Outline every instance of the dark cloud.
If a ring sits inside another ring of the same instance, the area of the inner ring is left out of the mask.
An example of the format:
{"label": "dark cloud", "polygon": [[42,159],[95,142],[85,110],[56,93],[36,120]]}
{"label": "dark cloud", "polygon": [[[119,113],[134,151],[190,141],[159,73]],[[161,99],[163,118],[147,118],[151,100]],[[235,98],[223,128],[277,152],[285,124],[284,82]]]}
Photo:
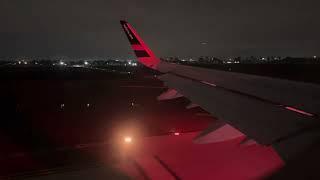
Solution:
{"label": "dark cloud", "polygon": [[[263,0],[259,1],[245,0],[225,0],[221,1],[207,0],[203,1],[181,0],[165,0],[159,1],[143,0],[139,1],[131,0],[118,0],[114,1],[98,0],[0,0],[0,7],[0,55],[51,55],[90,56],[127,56],[131,52],[119,25],[119,19],[126,19],[134,26],[149,45],[155,50],[156,54],[163,56],[174,55],[198,56],[203,55],[231,56],[246,55],[277,55],[308,56],[319,53],[320,25],[318,9],[320,1],[282,0]],[[200,45],[201,41],[207,41],[208,45]]]}

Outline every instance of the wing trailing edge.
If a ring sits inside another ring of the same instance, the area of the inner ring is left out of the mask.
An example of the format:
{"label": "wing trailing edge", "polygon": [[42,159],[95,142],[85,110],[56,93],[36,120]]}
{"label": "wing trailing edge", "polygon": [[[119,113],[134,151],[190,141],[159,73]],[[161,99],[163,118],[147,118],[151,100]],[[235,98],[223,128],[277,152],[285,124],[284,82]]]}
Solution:
{"label": "wing trailing edge", "polygon": [[217,143],[235,139],[242,137],[245,137],[245,135],[230,125],[222,121],[218,120],[213,123],[206,129],[203,131],[196,137],[193,140],[194,143],[199,144]]}
{"label": "wing trailing edge", "polygon": [[157,100],[161,101],[164,100],[168,100],[175,99],[181,97],[183,97],[183,95],[179,93],[174,89],[168,89],[168,90],[164,92],[160,95],[157,97]]}

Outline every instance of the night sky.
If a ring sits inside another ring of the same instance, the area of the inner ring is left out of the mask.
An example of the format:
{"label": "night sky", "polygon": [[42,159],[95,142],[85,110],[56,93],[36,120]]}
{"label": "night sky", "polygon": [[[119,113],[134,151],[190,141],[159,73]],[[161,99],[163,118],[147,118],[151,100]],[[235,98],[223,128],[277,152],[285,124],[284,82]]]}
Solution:
{"label": "night sky", "polygon": [[[307,56],[320,55],[320,15],[319,11],[320,1],[298,0],[223,0],[219,1],[211,0],[159,0],[155,1],[149,0],[119,0],[113,1],[103,0],[0,0],[0,56],[15,55],[38,55],[95,56],[120,57],[133,56],[126,38],[119,24],[119,19],[125,19],[134,26],[142,37],[158,56],[198,56],[203,55],[226,56],[265,56],[270,55],[293,56]],[[205,41],[209,43],[200,44]]]}

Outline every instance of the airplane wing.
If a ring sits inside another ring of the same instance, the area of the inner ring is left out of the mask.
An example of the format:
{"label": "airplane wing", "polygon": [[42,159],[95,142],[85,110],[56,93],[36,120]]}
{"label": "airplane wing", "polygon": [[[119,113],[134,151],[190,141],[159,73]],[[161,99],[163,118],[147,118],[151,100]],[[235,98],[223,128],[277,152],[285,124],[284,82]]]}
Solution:
{"label": "airplane wing", "polygon": [[209,128],[195,138],[195,142],[200,142],[205,136],[210,139],[204,142],[217,142],[231,138],[238,137],[241,133],[245,134],[248,140],[253,140],[262,145],[268,146],[272,146],[285,161],[293,157],[312,146],[319,139],[320,133],[319,128],[320,100],[320,86],[313,84],[253,75],[215,70],[169,63],[159,60],[130,24],[125,21],[120,22],[139,61],[141,63],[148,67],[159,71],[164,74],[159,77],[169,89],[166,93],[164,99],[170,99],[170,93],[173,99],[182,95],[212,114],[213,116],[218,118],[219,122]]}

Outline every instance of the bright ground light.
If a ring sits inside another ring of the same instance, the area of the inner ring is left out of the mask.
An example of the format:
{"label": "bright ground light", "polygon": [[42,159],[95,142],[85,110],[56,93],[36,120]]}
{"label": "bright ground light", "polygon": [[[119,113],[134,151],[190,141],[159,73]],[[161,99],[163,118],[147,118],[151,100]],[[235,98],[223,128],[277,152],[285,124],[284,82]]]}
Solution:
{"label": "bright ground light", "polygon": [[127,143],[131,143],[132,142],[132,138],[127,136],[128,137],[124,137],[124,142]]}

